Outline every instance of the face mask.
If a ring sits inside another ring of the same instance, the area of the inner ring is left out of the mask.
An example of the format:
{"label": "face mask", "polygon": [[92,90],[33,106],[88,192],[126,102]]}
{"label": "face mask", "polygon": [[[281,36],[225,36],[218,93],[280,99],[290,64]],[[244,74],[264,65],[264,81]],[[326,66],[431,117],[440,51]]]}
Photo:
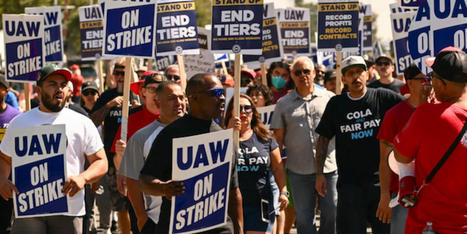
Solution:
{"label": "face mask", "polygon": [[280,76],[273,76],[272,79],[272,84],[276,89],[280,89],[284,87],[286,83],[286,80]]}

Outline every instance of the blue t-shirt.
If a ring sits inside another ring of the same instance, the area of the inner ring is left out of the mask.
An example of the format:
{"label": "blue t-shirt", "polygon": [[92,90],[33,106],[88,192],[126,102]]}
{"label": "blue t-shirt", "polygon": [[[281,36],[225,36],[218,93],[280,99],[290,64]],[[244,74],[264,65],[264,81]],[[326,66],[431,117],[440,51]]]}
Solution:
{"label": "blue t-shirt", "polygon": [[16,109],[20,109],[19,108],[18,100],[16,96],[12,91],[8,91],[7,95],[5,97],[5,102]]}
{"label": "blue t-shirt", "polygon": [[262,138],[258,137],[256,133],[254,133],[248,140],[240,141],[240,147],[238,151],[237,166],[239,185],[242,195],[243,201],[243,205],[258,205],[262,199],[269,201],[272,205],[273,199],[269,177],[271,170],[270,152],[279,147],[275,140],[271,137],[267,140],[263,140]]}

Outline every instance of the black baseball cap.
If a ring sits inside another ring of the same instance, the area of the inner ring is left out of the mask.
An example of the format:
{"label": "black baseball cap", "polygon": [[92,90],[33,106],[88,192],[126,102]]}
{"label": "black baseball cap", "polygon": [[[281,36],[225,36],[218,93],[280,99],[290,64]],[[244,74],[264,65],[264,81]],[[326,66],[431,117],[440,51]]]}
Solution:
{"label": "black baseball cap", "polygon": [[53,64],[52,65],[48,65],[43,67],[39,72],[38,78],[36,81],[37,84],[39,84],[44,80],[51,75],[56,74],[62,75],[67,81],[70,81],[71,79],[72,74],[70,70],[66,68],[59,68],[57,65]]}
{"label": "black baseball cap", "polygon": [[393,60],[391,56],[386,54],[383,54],[379,56],[375,61],[375,63],[378,63],[381,59],[385,59],[389,60],[391,64],[393,64]]}
{"label": "black baseball cap", "polygon": [[405,80],[409,80],[413,78],[419,74],[422,73],[416,64],[412,64],[404,70],[404,76]]}
{"label": "black baseball cap", "polygon": [[99,92],[99,90],[96,83],[93,81],[87,81],[83,83],[81,87],[81,92],[85,92],[84,91],[89,89],[94,90],[97,92]]}
{"label": "black baseball cap", "polygon": [[325,74],[323,81],[324,79],[324,83],[325,83],[335,78],[336,78],[336,71],[334,70],[328,70]]}
{"label": "black baseball cap", "polygon": [[466,53],[459,49],[453,47],[453,49],[444,50],[439,53],[436,57],[431,67],[435,73],[445,80],[461,83],[467,83],[467,57]]}

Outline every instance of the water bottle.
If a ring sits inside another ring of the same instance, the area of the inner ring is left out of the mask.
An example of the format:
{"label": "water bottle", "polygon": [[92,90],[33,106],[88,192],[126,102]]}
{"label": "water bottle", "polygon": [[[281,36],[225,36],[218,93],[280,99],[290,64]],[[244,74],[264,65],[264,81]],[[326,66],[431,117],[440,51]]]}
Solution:
{"label": "water bottle", "polygon": [[427,222],[427,224],[425,228],[423,229],[422,234],[436,234],[436,233],[433,228],[432,226],[432,222]]}

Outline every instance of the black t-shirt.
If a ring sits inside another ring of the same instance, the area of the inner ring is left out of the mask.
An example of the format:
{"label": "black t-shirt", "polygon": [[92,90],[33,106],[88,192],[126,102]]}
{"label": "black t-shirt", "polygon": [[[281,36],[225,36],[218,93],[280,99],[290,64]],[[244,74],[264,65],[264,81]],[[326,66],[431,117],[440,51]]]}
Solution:
{"label": "black t-shirt", "polygon": [[404,97],[386,89],[381,88],[377,89],[368,88],[366,94],[357,100],[349,98],[348,93],[332,97],[328,103],[316,131],[321,135],[327,138],[336,137],[336,158],[339,176],[338,180],[338,184],[357,184],[378,183],[379,149],[379,143],[376,137],[377,135],[385,113],[396,104],[405,99]]}
{"label": "black t-shirt", "polygon": [[367,87],[374,88],[383,88],[391,90],[397,93],[400,93],[400,90],[401,88],[404,84],[405,83],[397,79],[393,79],[395,80],[390,84],[384,84],[379,81],[381,80],[375,80],[367,85]]}
{"label": "black t-shirt", "polygon": [[240,142],[239,155],[237,159],[237,166],[239,185],[242,195],[244,205],[255,206],[259,205],[262,198],[263,199],[267,200],[272,204],[273,200],[269,175],[271,168],[270,152],[277,148],[279,146],[272,137],[268,140],[264,140],[255,133],[247,140]]}
{"label": "black t-shirt", "polygon": [[[151,175],[162,181],[169,181],[172,177],[172,139],[177,138],[191,136],[222,130],[217,124],[212,121],[210,121],[199,119],[188,114],[176,120],[164,128],[158,135],[154,141],[141,172],[141,174]],[[168,233],[170,223],[171,201],[163,197],[162,200],[161,211],[157,228],[157,233]],[[208,231],[207,233],[229,232],[231,229],[233,234],[233,226],[229,217],[227,225]],[[238,180],[236,167],[235,164],[232,168],[230,190],[238,188]],[[235,158],[231,161],[235,163]]]}

